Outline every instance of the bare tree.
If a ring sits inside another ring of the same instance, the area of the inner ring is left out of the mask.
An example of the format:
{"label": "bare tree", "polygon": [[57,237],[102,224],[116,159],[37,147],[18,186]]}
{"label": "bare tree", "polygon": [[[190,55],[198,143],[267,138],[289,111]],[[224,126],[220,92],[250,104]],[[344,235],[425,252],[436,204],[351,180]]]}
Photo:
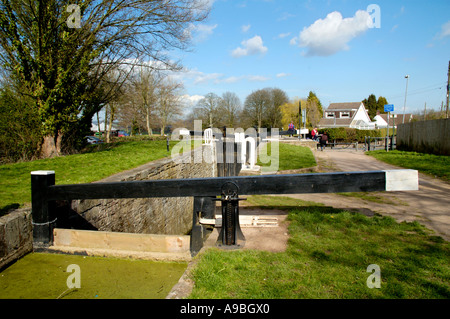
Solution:
{"label": "bare tree", "polygon": [[208,93],[205,97],[198,102],[195,110],[194,108],[194,114],[196,119],[201,119],[203,124],[209,127],[215,127],[221,124],[219,108],[221,103],[221,98],[214,93]]}
{"label": "bare tree", "polygon": [[132,89],[135,91],[134,97],[137,99],[136,103],[141,105],[145,113],[146,117],[146,125],[148,134],[152,136],[151,121],[151,116],[154,111],[157,100],[158,99],[157,94],[158,84],[161,79],[160,74],[156,71],[149,68],[145,68],[141,66],[138,73],[132,81],[133,87]]}
{"label": "bare tree", "polygon": [[251,120],[252,125],[257,125],[259,131],[262,126],[265,114],[271,103],[271,97],[269,91],[265,89],[255,91],[248,95],[245,101],[244,108],[244,116]]}
{"label": "bare tree", "polygon": [[287,94],[282,90],[278,88],[271,88],[273,89],[268,89],[270,93],[271,97],[271,102],[268,108],[266,115],[267,120],[270,127],[278,128],[282,125],[281,121],[282,119],[281,106],[289,101]]}
{"label": "bare tree", "polygon": [[177,116],[182,114],[181,109],[181,96],[180,91],[183,87],[183,85],[174,81],[170,79],[167,79],[159,84],[158,93],[157,95],[158,97],[157,105],[155,110],[160,122],[161,128],[161,135],[165,135],[164,134],[165,129],[169,122]]}
{"label": "bare tree", "polygon": [[241,102],[239,98],[235,93],[231,92],[224,92],[219,102],[219,110],[222,115],[224,123],[227,127],[234,127],[236,124],[241,111]]}

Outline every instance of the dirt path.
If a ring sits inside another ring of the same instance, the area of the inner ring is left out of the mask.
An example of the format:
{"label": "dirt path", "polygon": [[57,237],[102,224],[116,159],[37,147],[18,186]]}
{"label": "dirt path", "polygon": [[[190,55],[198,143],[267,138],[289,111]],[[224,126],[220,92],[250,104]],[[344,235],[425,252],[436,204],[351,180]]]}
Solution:
{"label": "dirt path", "polygon": [[[423,174],[419,174],[419,190],[404,192],[381,192],[369,193],[380,198],[382,202],[377,202],[335,194],[309,194],[289,195],[293,197],[308,201],[313,201],[337,208],[348,209],[370,215],[377,213],[390,216],[399,221],[417,221],[444,238],[450,241],[450,184]],[[370,156],[366,155],[361,151],[349,150],[328,150],[322,151],[313,151],[319,166],[320,171],[324,172],[341,171],[358,171],[400,169],[402,168],[384,163]]]}

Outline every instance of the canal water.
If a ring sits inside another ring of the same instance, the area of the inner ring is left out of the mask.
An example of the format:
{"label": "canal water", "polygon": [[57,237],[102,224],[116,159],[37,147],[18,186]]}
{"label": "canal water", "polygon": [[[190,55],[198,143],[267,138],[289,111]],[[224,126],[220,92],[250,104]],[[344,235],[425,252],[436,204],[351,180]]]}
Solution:
{"label": "canal water", "polygon": [[186,262],[161,262],[142,260],[58,254],[38,253],[30,253],[0,272],[0,299],[16,298],[23,299],[128,299],[142,298],[149,299],[164,299],[188,267]]}

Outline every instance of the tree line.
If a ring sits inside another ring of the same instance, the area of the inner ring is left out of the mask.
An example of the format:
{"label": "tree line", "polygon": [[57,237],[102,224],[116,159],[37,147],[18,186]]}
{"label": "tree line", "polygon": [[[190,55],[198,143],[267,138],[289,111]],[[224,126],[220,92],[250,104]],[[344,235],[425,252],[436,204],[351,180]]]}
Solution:
{"label": "tree line", "polygon": [[185,119],[178,121],[177,125],[193,130],[193,120],[202,120],[203,129],[210,127],[222,128],[225,127],[235,127],[246,128],[253,127],[257,129],[264,128],[277,128],[287,130],[289,123],[293,122],[296,127],[298,127],[299,119],[299,107],[307,109],[307,117],[306,119],[307,127],[312,127],[317,125],[323,113],[322,105],[315,93],[311,91],[307,98],[302,99],[297,97],[290,99],[285,91],[279,88],[273,88],[272,87],[255,90],[248,95],[243,102],[240,99],[234,92],[225,92],[220,96],[212,92],[208,93],[194,106],[193,111],[188,114]]}

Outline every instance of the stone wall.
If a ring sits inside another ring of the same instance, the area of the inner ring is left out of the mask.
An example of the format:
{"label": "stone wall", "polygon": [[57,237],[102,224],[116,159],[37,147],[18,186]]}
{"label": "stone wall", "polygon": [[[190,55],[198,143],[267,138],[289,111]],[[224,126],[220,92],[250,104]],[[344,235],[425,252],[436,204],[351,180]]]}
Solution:
{"label": "stone wall", "polygon": [[0,217],[0,269],[29,252],[33,250],[32,222],[31,224],[31,208],[26,209],[18,209],[4,216]]}
{"label": "stone wall", "polygon": [[[163,198],[117,199],[87,200],[73,201],[72,208],[91,225],[93,229],[118,232],[156,234],[179,235],[188,234],[192,227],[193,197]],[[175,160],[169,158],[158,160],[132,170],[111,176],[98,182],[109,182],[162,179],[176,179],[210,177],[216,176],[215,167],[211,160],[212,156],[211,146],[203,146]],[[203,161],[197,160],[201,154]]]}
{"label": "stone wall", "polygon": [[434,120],[413,122],[401,124],[398,125],[397,136],[397,149],[402,150],[412,151],[442,155],[450,155],[450,119],[440,119]]}

